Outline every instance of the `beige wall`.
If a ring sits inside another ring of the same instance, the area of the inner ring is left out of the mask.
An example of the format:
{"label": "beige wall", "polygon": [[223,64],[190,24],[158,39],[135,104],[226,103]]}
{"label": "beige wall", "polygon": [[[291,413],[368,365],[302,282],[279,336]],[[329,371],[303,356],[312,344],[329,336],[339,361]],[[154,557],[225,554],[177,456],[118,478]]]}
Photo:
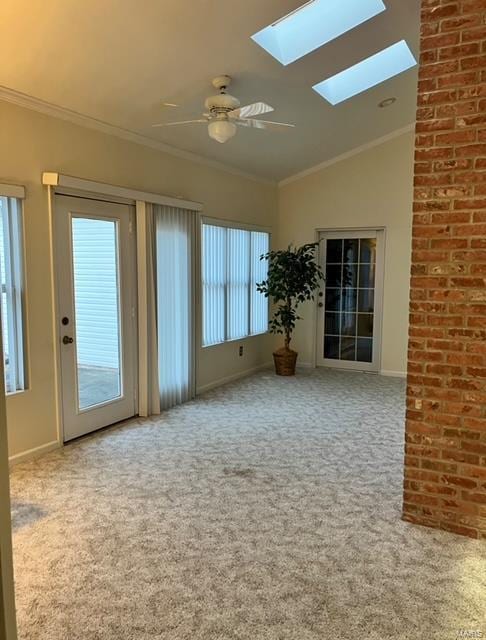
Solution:
{"label": "beige wall", "polygon": [[[336,228],[340,229],[362,227],[386,227],[386,242],[382,357],[381,370],[388,372],[405,372],[407,344],[412,205],[413,159],[414,135],[410,132],[393,139],[297,180],[281,186],[279,192],[278,246],[286,246],[291,242],[297,244],[314,241],[316,229]],[[293,347],[299,351],[301,363],[311,363],[313,358],[313,309],[308,305],[303,311],[303,318],[296,331]]]}
{"label": "beige wall", "polygon": [[[0,182],[12,182],[25,185],[27,192],[24,209],[27,286],[27,327],[29,346],[30,385],[28,391],[7,398],[9,450],[11,456],[52,443],[57,439],[53,349],[52,304],[50,289],[48,208],[46,190],[40,183],[42,171],[53,171],[147,191],[182,197],[204,203],[204,213],[208,216],[264,225],[273,229],[276,221],[277,187],[241,177],[89,129],[0,101]],[[268,361],[268,337],[243,340],[245,356],[240,359],[235,342],[202,351],[199,363],[200,387]]]}

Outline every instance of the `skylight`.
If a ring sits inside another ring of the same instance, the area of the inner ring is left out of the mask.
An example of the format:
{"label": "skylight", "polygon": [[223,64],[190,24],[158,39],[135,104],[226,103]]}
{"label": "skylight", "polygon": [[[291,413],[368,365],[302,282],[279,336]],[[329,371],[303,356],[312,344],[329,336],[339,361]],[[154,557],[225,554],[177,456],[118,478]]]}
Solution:
{"label": "skylight", "polygon": [[313,89],[333,105],[338,104],[383,82],[415,66],[417,62],[406,42],[403,40],[382,51],[331,77],[315,85]]}
{"label": "skylight", "polygon": [[252,36],[253,40],[284,65],[291,63],[359,25],[369,19],[384,11],[386,8],[382,0],[311,0],[296,10],[280,19]]}

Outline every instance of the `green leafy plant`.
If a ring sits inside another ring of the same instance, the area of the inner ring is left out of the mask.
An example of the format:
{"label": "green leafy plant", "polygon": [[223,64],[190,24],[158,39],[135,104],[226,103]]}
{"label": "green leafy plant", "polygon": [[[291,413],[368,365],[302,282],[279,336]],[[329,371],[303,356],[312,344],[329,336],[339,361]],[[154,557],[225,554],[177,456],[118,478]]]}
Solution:
{"label": "green leafy plant", "polygon": [[314,294],[323,279],[323,273],[316,260],[316,254],[318,247],[318,243],[311,243],[298,247],[289,246],[286,250],[271,251],[261,257],[262,260],[268,260],[268,274],[267,279],[256,285],[258,291],[271,298],[276,307],[270,322],[270,331],[275,334],[283,334],[285,338],[285,349],[289,349],[292,335],[296,322],[301,317],[297,315],[298,306],[306,301],[314,299]]}

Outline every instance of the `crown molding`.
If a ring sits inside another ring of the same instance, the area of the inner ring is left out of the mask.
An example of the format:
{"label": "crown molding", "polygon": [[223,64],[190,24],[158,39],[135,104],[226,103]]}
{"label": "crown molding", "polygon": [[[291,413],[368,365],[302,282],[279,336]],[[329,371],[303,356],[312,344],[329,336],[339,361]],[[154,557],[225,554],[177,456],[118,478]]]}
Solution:
{"label": "crown molding", "polygon": [[381,145],[405,134],[415,130],[415,123],[411,123],[386,135],[352,149],[342,154],[311,167],[288,177],[278,182],[278,188],[282,187],[331,166],[344,160],[348,159],[365,151]]}
{"label": "crown molding", "polygon": [[170,155],[231,174],[265,184],[276,185],[276,181],[269,180],[253,174],[245,172],[222,163],[191,152],[187,152],[135,132],[80,113],[48,102],[21,92],[0,85],[0,101],[4,101],[63,120],[141,145],[147,147],[155,149]]}

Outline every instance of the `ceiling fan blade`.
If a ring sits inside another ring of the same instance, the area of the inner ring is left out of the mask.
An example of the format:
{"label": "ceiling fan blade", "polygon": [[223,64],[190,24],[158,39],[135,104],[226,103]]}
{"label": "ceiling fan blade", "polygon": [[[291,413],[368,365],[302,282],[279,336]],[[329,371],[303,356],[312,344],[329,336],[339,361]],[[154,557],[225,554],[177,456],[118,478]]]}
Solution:
{"label": "ceiling fan blade", "polygon": [[251,117],[274,111],[274,108],[267,104],[263,102],[257,102],[252,104],[241,107],[233,110],[228,113],[229,116],[233,118],[251,118]]}
{"label": "ceiling fan blade", "polygon": [[171,126],[187,124],[196,123],[206,123],[209,121],[206,119],[197,119],[193,120],[181,121],[153,124],[152,127],[160,127]]}
{"label": "ceiling fan blade", "polygon": [[260,129],[276,130],[281,131],[285,129],[291,128],[295,128],[295,124],[276,122],[263,120],[253,119],[239,119],[236,123],[237,125],[248,127]]}

